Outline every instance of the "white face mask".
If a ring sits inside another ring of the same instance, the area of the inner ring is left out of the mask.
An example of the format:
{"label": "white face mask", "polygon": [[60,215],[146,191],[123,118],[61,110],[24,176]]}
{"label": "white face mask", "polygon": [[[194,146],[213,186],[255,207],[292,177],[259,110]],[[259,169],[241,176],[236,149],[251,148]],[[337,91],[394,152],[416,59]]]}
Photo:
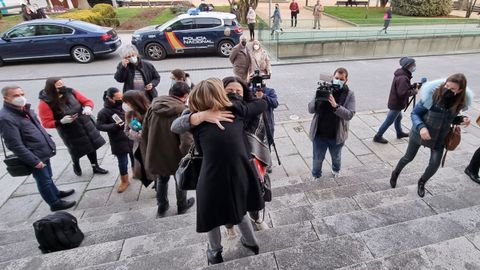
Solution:
{"label": "white face mask", "polygon": [[260,46],[258,45],[254,45],[253,48],[255,50],[259,50],[260,48]]}
{"label": "white face mask", "polygon": [[15,105],[16,106],[22,107],[26,105],[27,101],[27,100],[24,96],[20,96],[18,97],[14,97],[16,98],[12,99],[11,104]]}
{"label": "white face mask", "polygon": [[123,104],[122,102],[122,109],[126,112],[134,111],[133,110],[129,105],[124,102]]}
{"label": "white face mask", "polygon": [[133,64],[136,64],[138,60],[139,59],[135,56],[131,56],[133,57],[128,58],[129,62]]}

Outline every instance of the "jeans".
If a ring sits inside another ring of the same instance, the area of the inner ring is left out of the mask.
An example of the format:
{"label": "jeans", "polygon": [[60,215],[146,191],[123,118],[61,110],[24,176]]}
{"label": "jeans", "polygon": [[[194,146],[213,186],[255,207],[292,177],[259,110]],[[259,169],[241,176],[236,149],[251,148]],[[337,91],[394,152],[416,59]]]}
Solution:
{"label": "jeans", "polygon": [[[170,177],[171,176],[159,176],[158,180],[157,180],[155,188],[157,193],[156,195],[157,201],[157,205],[160,207],[164,207],[169,204],[168,197],[168,184]],[[179,189],[175,181],[176,192],[177,206],[177,207],[182,208],[186,207],[187,203],[187,191]]]}
{"label": "jeans", "polygon": [[313,153],[312,176],[315,177],[321,177],[322,173],[322,166],[325,156],[327,149],[329,150],[331,156],[332,162],[332,170],[335,172],[339,172],[341,168],[341,151],[344,144],[336,144],[336,139],[326,139],[315,136],[313,143]]}
{"label": "jeans", "polygon": [[[423,182],[427,182],[436,172],[440,166],[441,161],[443,153],[443,148],[438,150],[431,149],[431,153],[429,163],[423,174],[421,178]],[[414,140],[410,140],[405,154],[399,161],[395,169],[398,174],[402,171],[404,167],[414,159],[419,149],[420,145],[413,141]]]}
{"label": "jeans", "polygon": [[[249,246],[254,246],[258,245],[257,240],[255,236],[251,222],[247,215],[245,215],[242,220],[238,225],[238,227],[241,233],[245,243]],[[221,242],[221,236],[220,227],[214,227],[211,231],[207,232],[207,236],[209,241],[210,246],[210,250],[214,252],[222,251],[223,249]]]}
{"label": "jeans", "polygon": [[389,110],[389,111],[385,120],[381,126],[380,127],[376,135],[376,136],[380,137],[384,136],[383,135],[392,123],[394,123],[394,125],[397,135],[403,132],[402,129],[401,122],[402,118],[402,114],[401,110]]}
{"label": "jeans", "polygon": [[118,162],[118,166],[120,174],[121,175],[127,175],[128,173],[128,157],[130,157],[130,160],[133,168],[134,161],[133,157],[133,153],[125,153],[123,154],[116,155]]}
{"label": "jeans", "polygon": [[45,201],[45,202],[51,206],[59,200],[59,191],[54,183],[52,179],[52,174],[51,165],[49,160],[43,163],[45,164],[45,167],[41,169],[34,169],[32,174],[36,182],[39,192],[41,196]]}
{"label": "jeans", "polygon": [[480,165],[480,148],[478,148],[475,152],[468,166],[468,168],[473,174],[478,176]]}
{"label": "jeans", "polygon": [[295,26],[296,28],[297,24],[297,14],[299,13],[295,12],[291,12],[291,26],[293,27]]}

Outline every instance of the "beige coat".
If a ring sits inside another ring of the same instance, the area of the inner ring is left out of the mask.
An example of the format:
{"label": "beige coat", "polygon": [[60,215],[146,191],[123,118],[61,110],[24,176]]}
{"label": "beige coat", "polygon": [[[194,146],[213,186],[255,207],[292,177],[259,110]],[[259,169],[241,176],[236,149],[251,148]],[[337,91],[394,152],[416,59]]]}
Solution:
{"label": "beige coat", "polygon": [[256,70],[258,69],[262,75],[269,74],[271,73],[271,67],[270,60],[268,54],[262,49],[264,48],[261,48],[257,51],[253,50],[250,54],[251,61],[250,68],[250,72],[252,73]]}
{"label": "beige coat", "polygon": [[229,59],[233,66],[233,73],[238,77],[246,81],[248,81],[248,76],[250,73],[250,64],[251,62],[249,50],[240,44],[237,44],[232,50]]}

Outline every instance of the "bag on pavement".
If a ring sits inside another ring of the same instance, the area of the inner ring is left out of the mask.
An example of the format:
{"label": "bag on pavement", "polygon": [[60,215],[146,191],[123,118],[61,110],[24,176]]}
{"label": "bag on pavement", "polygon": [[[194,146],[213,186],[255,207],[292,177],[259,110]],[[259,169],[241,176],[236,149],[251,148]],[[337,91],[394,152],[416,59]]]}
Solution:
{"label": "bag on pavement", "polygon": [[54,252],[57,251],[79,247],[85,236],[78,226],[77,219],[72,215],[66,212],[57,212],[34,222],[33,225],[36,238],[39,244],[39,249],[44,253]]}

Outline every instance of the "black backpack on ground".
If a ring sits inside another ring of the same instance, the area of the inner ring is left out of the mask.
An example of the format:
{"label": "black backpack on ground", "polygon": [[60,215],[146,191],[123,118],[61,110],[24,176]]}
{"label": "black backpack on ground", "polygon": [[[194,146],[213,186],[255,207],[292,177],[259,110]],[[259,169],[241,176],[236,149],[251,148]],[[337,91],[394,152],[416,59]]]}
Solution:
{"label": "black backpack on ground", "polygon": [[39,244],[39,248],[44,253],[52,252],[74,248],[80,245],[84,238],[84,234],[78,227],[77,219],[72,215],[66,212],[57,212],[47,216],[33,223],[33,225],[36,237]]}

